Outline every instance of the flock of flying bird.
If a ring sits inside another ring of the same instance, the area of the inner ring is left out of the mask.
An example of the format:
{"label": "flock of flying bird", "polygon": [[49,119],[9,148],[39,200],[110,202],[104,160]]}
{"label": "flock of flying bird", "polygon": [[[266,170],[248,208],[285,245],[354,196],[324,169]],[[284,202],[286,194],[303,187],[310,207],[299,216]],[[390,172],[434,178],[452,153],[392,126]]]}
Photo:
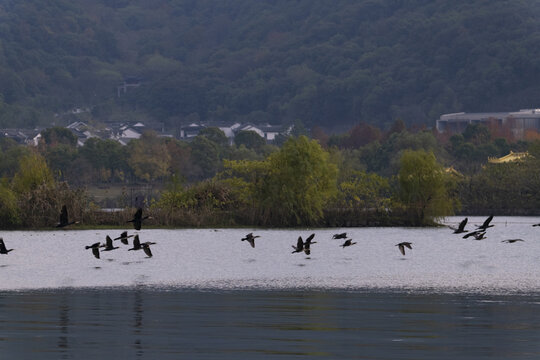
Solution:
{"label": "flock of flying bird", "polygon": [[[111,251],[119,248],[120,247],[115,247],[113,241],[115,240],[119,240],[125,245],[129,245],[128,239],[133,236],[133,247],[128,249],[128,251],[134,251],[142,249],[148,257],[152,257],[153,255],[149,246],[157,243],[153,242],[149,242],[149,241],[141,243],[140,239],[138,234],[134,235],[128,235],[127,231],[123,231],[121,235],[113,240],[108,234],[106,238],[105,244],[101,244],[101,242],[97,242],[85,247],[85,249],[92,249],[92,253],[96,258],[100,258],[100,248],[104,248],[101,251]],[[138,208],[132,219],[127,221],[133,223],[134,229],[139,230],[141,229],[143,220],[150,218],[150,216],[142,217],[142,208]]]}
{"label": "flock of flying bird", "polygon": [[[138,234],[129,236],[127,231],[123,231],[120,236],[113,239],[107,234],[105,244],[98,242],[85,246],[85,249],[91,249],[94,256],[99,259],[100,257],[100,251],[110,251],[120,248],[114,246],[114,241],[119,240],[125,245],[129,245],[128,239],[133,237],[133,247],[127,250],[130,251],[143,250],[148,257],[153,257],[150,246],[156,244],[155,242],[141,242]],[[469,218],[466,218],[460,222],[457,228],[450,226],[454,234],[459,234],[466,233],[463,237],[464,239],[472,237],[477,240],[487,239],[485,235],[488,228],[493,227],[491,223],[494,215],[490,215],[481,226],[477,226],[475,230],[471,231],[465,229]],[[303,252],[307,255],[311,255],[311,245],[316,243],[313,239],[315,236],[315,232],[304,240],[300,236],[297,241],[297,245],[292,245],[293,250],[292,253],[299,253]],[[55,227],[60,228],[79,223],[77,221],[69,221],[66,205],[64,205],[61,210],[59,222]],[[142,208],[138,208],[132,219],[127,221],[133,223],[134,229],[141,230],[143,220],[151,218],[150,216],[142,216]],[[352,239],[347,239],[347,233],[339,233],[333,235],[332,239],[345,239],[344,243],[339,246],[344,248],[356,244]],[[412,249],[412,242],[402,242],[395,245],[403,256],[405,253],[405,248]],[[254,249],[255,245],[255,239],[261,236],[250,233],[240,240],[247,241]],[[7,249],[3,239],[0,237],[0,254],[7,254],[15,249]],[[506,239],[501,242],[510,243],[521,242],[525,240],[519,239]],[[539,222],[531,226],[540,226]]]}
{"label": "flock of flying bird", "polygon": [[[94,256],[99,259],[100,257],[100,251],[110,251],[120,248],[115,246],[113,240],[120,240],[124,245],[129,245],[128,239],[133,237],[133,247],[128,249],[128,251],[135,250],[143,250],[148,257],[153,257],[150,246],[157,243],[153,242],[141,242],[138,235],[128,235],[127,231],[123,231],[120,236],[114,239],[113,239],[107,234],[105,244],[101,244],[101,242],[97,242],[85,247],[85,249],[91,249]],[[63,205],[58,224],[54,227],[59,228],[63,228],[70,225],[79,223],[76,221],[69,221],[67,209],[66,205]],[[148,216],[142,216],[142,208],[138,208],[132,219],[127,221],[133,223],[134,229],[139,230],[141,229],[143,220],[151,218]],[[14,249],[7,249],[3,239],[0,237],[0,254],[7,254]]]}
{"label": "flock of flying bird", "polygon": [[[487,239],[485,235],[488,228],[493,227],[491,223],[494,215],[490,215],[484,222],[482,225],[477,226],[475,230],[471,231],[465,230],[465,227],[468,221],[468,217],[461,221],[457,228],[449,226],[454,232],[456,234],[466,233],[463,238],[473,237],[477,240]],[[301,236],[297,239],[297,244],[292,246],[294,250],[292,253],[298,253],[303,252],[307,255],[310,255],[311,251],[310,245],[317,242],[312,241],[315,235],[313,232],[304,242]],[[347,239],[347,233],[333,234],[333,239],[345,239],[345,242],[340,246],[344,248],[356,244],[356,242],[352,242],[352,239]],[[401,254],[405,257],[405,249],[407,248],[412,250],[412,243],[407,241],[396,244]],[[255,247],[255,238],[261,237],[250,233],[240,240],[244,241],[248,241],[253,248]],[[525,240],[517,238],[519,239],[506,239],[501,242],[510,243],[521,242]],[[540,226],[540,223],[531,225],[534,226]]]}

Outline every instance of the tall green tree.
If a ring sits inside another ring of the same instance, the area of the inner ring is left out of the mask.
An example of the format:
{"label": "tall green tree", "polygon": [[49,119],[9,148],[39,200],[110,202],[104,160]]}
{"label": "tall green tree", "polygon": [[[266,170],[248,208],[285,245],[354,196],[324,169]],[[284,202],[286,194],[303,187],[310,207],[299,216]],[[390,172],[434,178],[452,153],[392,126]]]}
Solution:
{"label": "tall green tree", "polygon": [[304,136],[297,138],[289,138],[279,151],[272,153],[265,161],[236,161],[226,162],[226,167],[242,177],[251,184],[250,188],[256,213],[260,224],[280,226],[293,226],[315,224],[322,218],[324,208],[327,203],[336,192],[337,167],[330,161],[328,153],[322,149],[319,143]]}
{"label": "tall green tree", "polygon": [[235,137],[234,141],[237,146],[243,145],[249,149],[260,150],[266,143],[265,139],[258,134],[254,131],[248,130],[250,131],[240,131]]}
{"label": "tall green tree", "polygon": [[155,132],[147,131],[138,139],[131,141],[128,145],[129,156],[128,163],[136,176],[140,179],[151,182],[168,175],[168,171],[170,164],[170,156],[167,150],[165,143],[158,138]]}
{"label": "tall green tree", "polygon": [[452,214],[456,204],[455,200],[450,197],[449,192],[451,181],[441,165],[437,161],[433,153],[422,150],[406,150],[401,157],[400,165],[401,165],[398,176],[399,186],[399,198],[404,205],[409,215],[409,219],[413,225],[424,225],[431,220]]}
{"label": "tall green tree", "polygon": [[54,185],[54,178],[44,158],[40,155],[36,153],[33,153],[23,157],[20,161],[19,168],[12,181],[12,186],[15,192],[19,194],[25,193],[34,190],[41,185],[50,186]]}

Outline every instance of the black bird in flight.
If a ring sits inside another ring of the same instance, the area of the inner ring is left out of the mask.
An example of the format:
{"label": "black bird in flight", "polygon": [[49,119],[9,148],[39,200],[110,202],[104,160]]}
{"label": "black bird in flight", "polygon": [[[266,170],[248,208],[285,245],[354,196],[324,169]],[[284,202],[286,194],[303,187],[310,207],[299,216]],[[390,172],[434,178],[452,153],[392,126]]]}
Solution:
{"label": "black bird in flight", "polygon": [[310,255],[310,245],[316,243],[311,240],[313,239],[315,235],[313,232],[304,242],[301,236],[299,236],[296,246],[292,246],[294,250],[292,253],[298,253],[304,251],[306,255]]}
{"label": "black bird in flight", "polygon": [[533,227],[540,226],[540,223],[536,223],[538,224],[534,224],[532,225]]}
{"label": "black bird in flight", "polygon": [[85,246],[85,249],[92,249],[92,252],[95,257],[99,259],[100,258],[100,254],[99,250],[100,246],[100,242],[97,242],[89,246]]}
{"label": "black bird in flight", "polygon": [[115,249],[117,249],[120,247],[114,247],[113,244],[113,240],[107,234],[106,239],[106,243],[107,244],[100,246],[105,248],[101,251],[111,251]]}
{"label": "black bird in flight", "polygon": [[522,242],[525,240],[521,239],[505,239],[507,240],[504,240],[501,242],[508,243]]}
{"label": "black bird in flight", "polygon": [[312,241],[313,237],[314,239],[315,233],[312,233],[304,242],[304,252],[306,255],[310,255],[310,245],[315,243],[317,243]]}
{"label": "black bird in flight", "polygon": [[142,244],[142,248],[145,253],[148,257],[152,257],[153,256],[149,245],[151,244],[150,242],[146,242]]}
{"label": "black bird in flight", "polygon": [[56,226],[58,228],[62,228],[69,225],[78,223],[78,221],[73,221],[69,222],[68,219],[68,214],[66,205],[63,205],[61,211],[60,215],[59,222]]}
{"label": "black bird in flight", "polygon": [[487,228],[492,227],[495,225],[490,225],[491,220],[492,222],[493,216],[494,215],[490,215],[484,222],[481,226],[477,226],[477,230],[487,230]]}
{"label": "black bird in flight", "polygon": [[245,237],[240,240],[243,241],[248,241],[253,249],[255,246],[255,238],[261,237],[257,235],[254,236],[253,233],[250,233],[245,236]]}
{"label": "black bird in flight", "polygon": [[136,235],[134,237],[133,243],[133,247],[127,250],[141,250],[142,248],[139,237],[140,236]]}
{"label": "black bird in flight", "polygon": [[486,232],[485,230],[478,230],[470,232],[463,236],[464,240],[465,239],[469,237],[472,236],[477,240],[482,240],[486,238],[485,236]]}
{"label": "black bird in flight", "polygon": [[296,246],[292,245],[292,246],[294,250],[292,253],[298,253],[303,251],[304,249],[304,244],[303,240],[301,236],[300,235],[297,241],[297,245]]}
{"label": "black bird in flight", "polygon": [[460,234],[458,233],[468,232],[465,229],[466,223],[467,225],[468,218],[465,218],[465,219],[461,221],[457,228],[456,228],[449,226],[450,228],[454,230],[453,234]]}
{"label": "black bird in flight", "polygon": [[399,250],[402,254],[403,255],[405,255],[405,247],[412,249],[412,243],[410,242],[402,242],[394,246],[398,246]]}
{"label": "black bird in flight", "polygon": [[333,239],[346,239],[347,237],[347,233],[341,233],[339,234],[334,234],[332,238]]}
{"label": "black bird in flight", "polygon": [[0,254],[8,254],[9,252],[15,250],[13,249],[7,249],[4,242],[3,238],[0,238]]}
{"label": "black bird in flight", "polygon": [[140,230],[142,225],[142,222],[143,220],[151,218],[151,217],[147,215],[148,216],[142,217],[143,208],[138,208],[132,219],[127,221],[128,222],[132,222],[135,229],[136,230]]}
{"label": "black bird in flight", "polygon": [[348,246],[352,246],[352,245],[356,244],[356,242],[352,242],[352,239],[348,239],[341,245],[339,246],[342,246],[344,248]]}
{"label": "black bird in flight", "polygon": [[128,245],[128,238],[135,236],[133,235],[129,235],[128,236],[127,231],[123,231],[120,236],[114,239],[115,240],[120,240],[123,244]]}

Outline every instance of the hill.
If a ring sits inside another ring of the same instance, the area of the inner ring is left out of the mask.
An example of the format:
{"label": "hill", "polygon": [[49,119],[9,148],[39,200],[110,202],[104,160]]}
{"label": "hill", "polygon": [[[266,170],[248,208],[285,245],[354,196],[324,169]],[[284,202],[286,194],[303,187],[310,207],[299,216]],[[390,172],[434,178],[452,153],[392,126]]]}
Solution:
{"label": "hill", "polygon": [[[169,128],[197,120],[234,120],[277,123],[301,121],[308,126],[318,125],[332,130],[348,128],[359,121],[384,126],[401,117],[407,124],[431,125],[443,113],[462,111],[500,111],[538,107],[540,95],[540,3],[526,0],[461,1],[439,0],[375,0],[353,1],[272,0],[262,1],[240,0],[221,2],[209,0],[25,0],[1,0],[0,9],[0,128],[69,122],[72,108],[90,109],[82,115],[100,122],[141,116],[162,121]],[[142,84],[118,95],[117,87],[127,78],[136,78]]]}

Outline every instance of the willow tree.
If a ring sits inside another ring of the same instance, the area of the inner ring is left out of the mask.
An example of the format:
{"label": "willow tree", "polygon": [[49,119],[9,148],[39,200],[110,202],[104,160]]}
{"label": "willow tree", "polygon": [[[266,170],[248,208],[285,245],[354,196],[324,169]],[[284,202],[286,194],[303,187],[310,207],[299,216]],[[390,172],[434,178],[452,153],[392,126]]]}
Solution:
{"label": "willow tree", "polygon": [[280,150],[271,154],[265,161],[234,161],[226,162],[226,167],[242,177],[250,185],[246,188],[252,196],[254,209],[258,224],[283,226],[306,225],[316,224],[322,217],[324,208],[327,202],[336,192],[337,167],[329,159],[329,154],[323,150],[317,141],[311,140],[304,136],[288,139]]}
{"label": "willow tree", "polygon": [[443,168],[437,161],[433,153],[422,150],[413,151],[411,150],[406,150],[401,157],[399,175],[398,174],[399,186],[399,196],[407,211],[412,225],[423,225],[435,218],[439,218],[452,214],[455,206],[456,202],[449,194],[449,190],[452,185],[451,179],[446,173]]}

